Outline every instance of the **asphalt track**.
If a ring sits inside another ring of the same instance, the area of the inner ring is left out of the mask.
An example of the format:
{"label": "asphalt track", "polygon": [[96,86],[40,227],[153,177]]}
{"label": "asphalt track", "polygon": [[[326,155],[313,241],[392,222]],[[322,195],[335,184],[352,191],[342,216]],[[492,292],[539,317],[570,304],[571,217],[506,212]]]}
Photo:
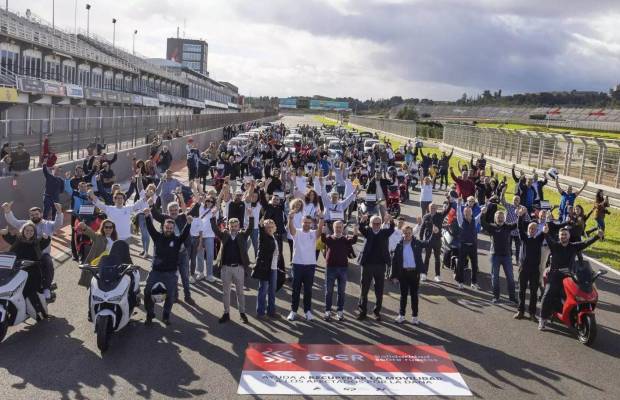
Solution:
{"label": "asphalt track", "polygon": [[[620,366],[620,278],[612,273],[598,280],[600,298],[597,316],[599,335],[593,347],[581,346],[569,330],[556,324],[547,332],[539,333],[534,322],[513,320],[515,307],[506,302],[496,305],[491,304],[488,243],[484,238],[479,250],[481,291],[458,290],[449,271],[442,270],[443,283],[427,282],[421,286],[420,326],[394,324],[399,296],[396,286],[386,282],[383,321],[355,321],[354,313],[359,292],[359,268],[351,263],[347,291],[345,321],[328,323],[318,318],[311,322],[264,321],[251,317],[249,326],[242,324],[233,308],[230,323],[220,325],[217,321],[222,312],[221,284],[202,282],[193,286],[193,296],[199,305],[195,308],[182,303],[174,305],[172,325],[166,328],[156,320],[153,327],[144,327],[144,309],[137,310],[129,327],[113,338],[110,350],[102,359],[97,349],[92,324],[86,320],[87,289],[77,285],[79,274],[75,261],[67,261],[57,267],[58,300],[49,307],[53,318],[41,323],[10,328],[8,336],[0,346],[0,399],[149,399],[182,398],[229,399],[251,397],[235,395],[248,342],[267,342],[329,344],[426,344],[444,346],[475,397],[489,399],[550,399],[554,398],[589,399],[620,399],[618,380]],[[317,317],[323,313],[324,268],[319,267],[313,293],[313,307]],[[284,317],[288,312],[291,295],[289,286],[285,286],[277,295],[278,312]],[[403,209],[409,220],[420,214],[417,193]],[[249,314],[255,309],[256,281],[251,280],[246,300]],[[138,257],[137,240],[132,247],[133,257],[143,269],[143,279],[148,271],[148,262]],[[285,122],[292,125],[302,122],[314,123],[313,119],[286,117]],[[291,398],[291,396],[252,396],[256,398]],[[502,279],[502,298],[506,300],[505,283]],[[187,178],[183,170],[178,175]]]}

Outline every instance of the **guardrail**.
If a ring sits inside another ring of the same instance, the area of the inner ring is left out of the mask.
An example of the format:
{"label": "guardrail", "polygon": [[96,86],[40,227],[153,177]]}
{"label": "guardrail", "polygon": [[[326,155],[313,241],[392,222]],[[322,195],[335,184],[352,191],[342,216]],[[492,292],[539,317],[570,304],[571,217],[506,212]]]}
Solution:
{"label": "guardrail", "polygon": [[242,123],[276,115],[276,112],[254,112],[252,113],[228,113],[181,115],[136,115],[101,117],[6,120],[0,120],[0,138],[3,143],[8,142],[13,146],[21,142],[32,157],[30,167],[35,168],[38,164],[38,158],[41,152],[45,136],[49,134],[49,143],[53,152],[57,154],[59,163],[74,160],[83,157],[86,145],[95,142],[108,145],[108,153],[145,144],[156,135],[178,129],[179,133],[184,136],[198,132]]}

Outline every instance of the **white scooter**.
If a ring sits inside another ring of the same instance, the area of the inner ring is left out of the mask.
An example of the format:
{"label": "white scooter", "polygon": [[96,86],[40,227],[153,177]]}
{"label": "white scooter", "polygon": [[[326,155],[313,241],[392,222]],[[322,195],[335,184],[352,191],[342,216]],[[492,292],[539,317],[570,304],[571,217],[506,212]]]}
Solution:
{"label": "white scooter", "polygon": [[115,242],[109,256],[102,257],[97,268],[89,265],[81,265],[80,269],[88,271],[93,275],[90,286],[89,309],[89,318],[94,324],[98,347],[102,354],[107,351],[112,334],[119,331],[128,325],[134,308],[139,305],[140,276],[138,266],[121,263],[114,250],[115,245],[120,242]]}
{"label": "white scooter", "polygon": [[0,253],[0,343],[5,338],[9,326],[15,326],[25,321],[26,319],[31,318],[37,321],[47,317],[47,303],[45,297],[42,293],[36,292],[41,306],[39,312],[30,300],[24,296],[23,291],[28,278],[28,273],[21,269],[33,266],[35,262],[26,260],[18,261],[15,254],[9,253]]}

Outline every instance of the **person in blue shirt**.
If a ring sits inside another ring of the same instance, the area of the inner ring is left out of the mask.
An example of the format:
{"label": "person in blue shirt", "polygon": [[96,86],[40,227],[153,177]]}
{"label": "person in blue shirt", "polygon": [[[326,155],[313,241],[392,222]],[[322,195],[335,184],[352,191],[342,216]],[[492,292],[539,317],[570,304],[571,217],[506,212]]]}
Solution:
{"label": "person in blue shirt", "polygon": [[572,185],[568,185],[566,191],[562,190],[560,186],[557,177],[555,180],[556,187],[561,197],[559,209],[560,213],[560,221],[564,221],[568,213],[568,206],[572,207],[574,204],[576,199],[588,185],[588,181],[586,180],[580,190],[575,193],[573,193]]}
{"label": "person in blue shirt", "polygon": [[329,173],[331,168],[331,164],[328,159],[326,154],[319,161],[318,163],[320,168],[322,171],[322,176],[327,176]]}

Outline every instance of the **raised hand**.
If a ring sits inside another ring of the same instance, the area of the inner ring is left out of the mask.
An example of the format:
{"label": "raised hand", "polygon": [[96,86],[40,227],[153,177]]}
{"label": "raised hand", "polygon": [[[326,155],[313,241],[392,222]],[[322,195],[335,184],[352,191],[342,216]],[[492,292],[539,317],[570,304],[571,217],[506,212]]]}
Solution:
{"label": "raised hand", "polygon": [[2,204],[2,208],[5,214],[11,212],[11,209],[13,202],[6,202]]}

